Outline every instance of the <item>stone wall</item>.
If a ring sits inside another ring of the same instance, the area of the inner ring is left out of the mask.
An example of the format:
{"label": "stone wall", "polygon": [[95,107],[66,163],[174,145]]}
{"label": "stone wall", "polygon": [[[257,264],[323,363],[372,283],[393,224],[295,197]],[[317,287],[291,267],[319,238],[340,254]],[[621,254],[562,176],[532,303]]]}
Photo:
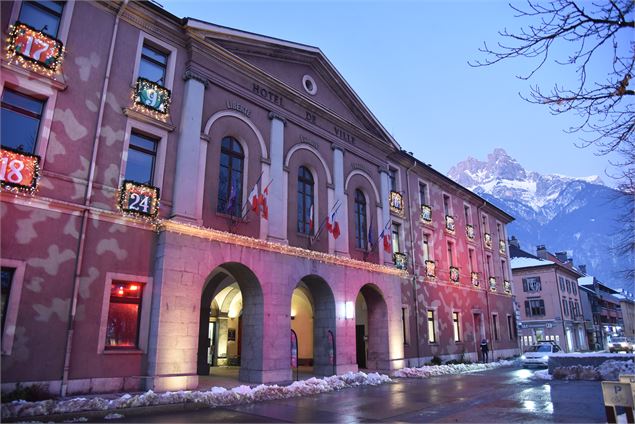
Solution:
{"label": "stone wall", "polygon": [[634,355],[624,354],[608,354],[602,353],[597,355],[588,355],[590,354],[570,356],[572,355],[562,355],[564,356],[553,355],[549,358],[548,367],[549,374],[553,374],[554,369],[558,367],[568,367],[577,365],[598,367],[599,366],[606,361],[611,360],[617,360],[626,361],[634,359]]}

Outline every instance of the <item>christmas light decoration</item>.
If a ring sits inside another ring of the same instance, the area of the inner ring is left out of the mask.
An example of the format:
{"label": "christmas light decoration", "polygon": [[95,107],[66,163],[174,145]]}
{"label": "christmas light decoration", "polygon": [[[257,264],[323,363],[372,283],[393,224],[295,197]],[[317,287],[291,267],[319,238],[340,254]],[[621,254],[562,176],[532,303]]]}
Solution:
{"label": "christmas light decoration", "polygon": [[504,292],[507,294],[512,294],[511,285],[510,281],[506,280],[504,280],[503,283]]}
{"label": "christmas light decoration", "polygon": [[500,254],[505,255],[506,253],[506,242],[503,240],[499,240],[499,250]]}
{"label": "christmas light decoration", "polygon": [[446,215],[445,218],[446,229],[451,232],[454,232],[455,230],[455,224],[454,217],[449,215]]}
{"label": "christmas light decoration", "polygon": [[16,193],[34,194],[37,189],[37,185],[40,175],[40,167],[39,169],[40,156],[29,154],[6,148],[0,148],[0,186],[4,189]]}
{"label": "christmas light decoration", "polygon": [[404,215],[403,195],[401,193],[394,191],[390,191],[389,202],[391,212],[403,217]]}
{"label": "christmas light decoration", "polygon": [[469,240],[474,240],[475,237],[474,226],[470,224],[467,224],[466,227],[466,234]]}
{"label": "christmas light decoration", "polygon": [[487,233],[484,234],[484,239],[485,247],[492,249],[492,239],[491,234]]}
{"label": "christmas light decoration", "polygon": [[405,254],[399,252],[395,252],[394,254],[393,252],[393,261],[396,267],[396,268],[404,270],[407,268],[407,258]]}
{"label": "christmas light decoration", "polygon": [[163,220],[157,224],[157,231],[165,231],[234,245],[246,247],[294,256],[317,261],[323,263],[344,266],[372,272],[376,272],[406,278],[408,277],[408,272],[402,270],[377,264],[370,263],[348,258],[277,243],[245,236],[234,234],[209,228],[201,227],[169,220]]}
{"label": "christmas light decoration", "polygon": [[7,57],[9,63],[16,62],[24,68],[46,75],[50,77],[59,72],[65,50],[62,42],[51,37],[38,30],[20,22],[17,22],[9,27],[9,35],[7,41]]}
{"label": "christmas light decoration", "polygon": [[494,292],[497,290],[496,287],[496,278],[494,277],[489,277],[489,282],[490,290]]}
{"label": "christmas light decoration", "polygon": [[479,273],[477,272],[471,272],[471,278],[472,284],[476,287],[478,287],[480,284],[479,277]]}
{"label": "christmas light decoration", "polygon": [[436,265],[434,261],[430,260],[426,260],[425,262],[426,268],[426,276],[432,278],[434,278],[436,275],[435,271],[436,267]]}
{"label": "christmas light decoration", "polygon": [[423,221],[428,222],[428,223],[432,221],[432,217],[431,216],[432,210],[430,206],[428,205],[421,205],[421,214],[420,216]]}
{"label": "christmas light decoration", "polygon": [[122,184],[117,197],[117,208],[126,215],[134,217],[146,219],[149,223],[154,223],[158,213],[159,207],[159,189],[155,187],[126,180]]}
{"label": "christmas light decoration", "polygon": [[139,112],[144,113],[164,122],[167,121],[169,114],[169,107],[171,99],[171,91],[154,82],[148,80],[144,78],[139,77],[132,93],[133,104],[132,109]]}
{"label": "christmas light decoration", "polygon": [[459,283],[459,278],[460,274],[459,272],[459,268],[451,266],[449,267],[450,279],[450,280],[455,283]]}

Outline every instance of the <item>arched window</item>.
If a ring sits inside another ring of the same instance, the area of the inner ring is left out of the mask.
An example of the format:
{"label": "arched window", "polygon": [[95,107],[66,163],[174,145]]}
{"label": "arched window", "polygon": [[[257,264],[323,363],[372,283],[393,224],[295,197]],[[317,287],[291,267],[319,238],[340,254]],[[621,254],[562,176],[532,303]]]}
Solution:
{"label": "arched window", "polygon": [[242,189],[244,158],[244,153],[242,148],[236,139],[232,137],[226,137],[222,139],[221,147],[217,211],[226,214],[240,216],[242,212]]}
{"label": "arched window", "polygon": [[367,239],[367,231],[366,208],[366,199],[362,191],[356,189],[355,194],[355,227],[356,247],[362,249],[366,249],[368,244]]}
{"label": "arched window", "polygon": [[301,166],[298,171],[297,207],[297,231],[300,233],[309,235],[313,233],[313,229],[311,226],[311,222],[314,218],[311,214],[311,207],[314,203],[314,180],[312,174],[308,168]]}

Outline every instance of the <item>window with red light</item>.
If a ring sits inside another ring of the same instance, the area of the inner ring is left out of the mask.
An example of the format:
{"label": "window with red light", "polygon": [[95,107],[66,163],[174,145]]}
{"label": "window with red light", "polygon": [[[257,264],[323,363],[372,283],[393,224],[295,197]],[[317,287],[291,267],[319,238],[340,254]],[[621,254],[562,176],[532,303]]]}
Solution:
{"label": "window with red light", "polygon": [[140,315],[143,285],[139,283],[131,282],[119,282],[112,282],[105,345],[105,349],[135,349],[138,347]]}

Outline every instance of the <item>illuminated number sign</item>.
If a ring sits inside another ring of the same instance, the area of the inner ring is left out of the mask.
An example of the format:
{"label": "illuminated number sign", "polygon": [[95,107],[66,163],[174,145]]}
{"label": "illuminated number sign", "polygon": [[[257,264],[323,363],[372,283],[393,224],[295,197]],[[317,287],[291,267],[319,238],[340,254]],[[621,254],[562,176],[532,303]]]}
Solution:
{"label": "illuminated number sign", "polygon": [[473,225],[469,224],[467,224],[466,227],[466,231],[467,237],[471,240],[473,240],[475,238],[475,234]]}
{"label": "illuminated number sign", "polygon": [[0,182],[3,187],[11,190],[28,191],[33,192],[36,188],[39,175],[39,165],[40,157],[4,148],[0,149]]}
{"label": "illuminated number sign", "polygon": [[129,214],[152,218],[156,217],[158,213],[159,197],[159,189],[154,187],[125,180],[120,190],[118,208],[124,212]]}
{"label": "illuminated number sign", "polygon": [[140,77],[137,81],[134,93],[134,103],[162,115],[167,115],[169,112],[169,107],[171,95],[171,91],[156,83]]}
{"label": "illuminated number sign", "polygon": [[427,222],[431,222],[432,218],[431,217],[431,207],[427,205],[421,205],[421,218],[422,220]]}
{"label": "illuminated number sign", "polygon": [[391,213],[392,212],[402,216],[404,212],[403,197],[401,193],[395,191],[391,191],[389,201]]}
{"label": "illuminated number sign", "polygon": [[425,262],[426,268],[426,275],[429,277],[435,277],[435,262],[430,260],[426,260]]}
{"label": "illuminated number sign", "polygon": [[509,281],[505,280],[504,281],[503,283],[504,291],[506,294],[510,294],[512,293],[511,284]]}
{"label": "illuminated number sign", "polygon": [[446,225],[446,229],[449,231],[453,232],[455,229],[455,222],[453,216],[447,215],[445,217]]}
{"label": "illuminated number sign", "polygon": [[496,281],[495,277],[491,277],[489,278],[489,282],[490,290],[492,291],[496,291]]}
{"label": "illuminated number sign", "polygon": [[478,272],[471,272],[471,276],[472,284],[476,287],[478,287],[480,285],[479,276]]}
{"label": "illuminated number sign", "polygon": [[53,71],[57,71],[60,64],[64,49],[62,43],[31,27],[22,23],[17,22],[10,30],[8,44],[9,55],[17,55]]}
{"label": "illuminated number sign", "polygon": [[452,282],[458,283],[459,281],[459,269],[455,267],[450,267],[450,278]]}

